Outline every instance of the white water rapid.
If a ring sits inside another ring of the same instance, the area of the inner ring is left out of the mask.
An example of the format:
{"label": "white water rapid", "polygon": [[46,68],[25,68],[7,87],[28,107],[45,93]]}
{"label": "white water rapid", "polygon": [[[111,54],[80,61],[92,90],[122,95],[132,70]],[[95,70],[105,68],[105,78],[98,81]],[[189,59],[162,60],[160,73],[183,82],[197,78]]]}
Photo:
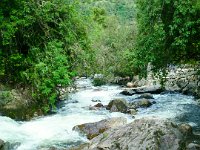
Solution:
{"label": "white water rapid", "polygon": [[[71,130],[74,126],[79,124],[99,121],[103,119],[112,117],[123,116],[127,118],[129,122],[133,120],[131,116],[126,114],[118,113],[111,113],[105,109],[99,110],[89,110],[89,105],[93,106],[99,102],[94,102],[91,100],[100,100],[102,104],[107,105],[111,99],[116,98],[125,98],[128,100],[130,100],[137,97],[139,95],[129,96],[123,96],[119,94],[122,90],[122,88],[118,86],[111,86],[93,87],[89,79],[81,79],[77,81],[77,85],[81,89],[77,92],[69,95],[68,99],[65,103],[63,107],[61,107],[57,113],[53,115],[43,117],[35,118],[33,120],[25,122],[17,122],[7,117],[0,116],[0,139],[10,143],[9,150],[36,150],[40,149],[45,150],[51,147],[55,147],[59,149],[67,149],[72,146],[77,145],[83,142],[87,142],[86,138],[78,133]],[[155,99],[156,103],[149,108],[145,109],[140,109],[138,113],[139,114],[134,117],[139,118],[147,116],[158,116],[164,118],[168,118],[173,119],[178,121],[187,122],[193,126],[198,128],[200,125],[198,116],[192,118],[191,116],[193,113],[191,108],[194,108],[195,113],[199,113],[198,115],[200,116],[200,110],[192,96],[187,96],[179,94],[165,94],[163,95],[153,95]]]}

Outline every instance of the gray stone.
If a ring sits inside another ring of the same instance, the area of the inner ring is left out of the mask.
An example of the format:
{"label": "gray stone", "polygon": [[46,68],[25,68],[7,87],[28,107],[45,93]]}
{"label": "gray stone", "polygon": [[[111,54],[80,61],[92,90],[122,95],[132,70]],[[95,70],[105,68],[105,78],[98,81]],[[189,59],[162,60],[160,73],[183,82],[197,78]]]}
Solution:
{"label": "gray stone", "polygon": [[113,128],[109,129],[102,134],[101,134],[90,141],[90,142],[91,143],[84,147],[82,147],[82,150],[138,150],[173,150],[185,149],[186,147],[185,145],[184,134],[180,132],[176,125],[169,121],[158,118],[144,118],[142,119],[138,119],[131,123],[121,127]]}
{"label": "gray stone", "polygon": [[105,106],[101,103],[96,103],[98,104],[94,105],[94,107],[99,107],[97,108],[103,107]]}
{"label": "gray stone", "polygon": [[39,108],[36,100],[33,100],[33,99],[27,89],[22,89],[18,88],[20,89],[13,89],[9,91],[0,91],[0,101],[5,101],[3,102],[4,103],[0,102],[0,113],[5,116],[7,116],[13,119],[18,120],[29,120],[33,117],[35,113],[38,113],[38,115],[42,115],[44,113]]}
{"label": "gray stone", "polygon": [[133,82],[129,82],[125,85],[129,88],[132,88],[137,86],[133,83]]}
{"label": "gray stone", "polygon": [[194,143],[190,143],[187,147],[187,150],[200,150],[200,145]]}
{"label": "gray stone", "polygon": [[124,118],[120,117],[116,117],[116,118],[105,119],[98,122],[92,123],[87,123],[73,127],[73,130],[77,131],[81,133],[86,134],[87,138],[90,139],[94,138],[95,137],[104,132],[110,128],[121,126],[126,124],[127,122],[128,121]]}
{"label": "gray stone", "polygon": [[123,90],[123,91],[119,93],[123,95],[130,96],[134,95],[136,92],[131,89],[125,89],[127,90]]}
{"label": "gray stone", "polygon": [[128,105],[125,99],[117,99],[110,101],[107,107],[106,108],[106,109],[111,111],[112,112],[119,112],[126,113],[128,108]]}
{"label": "gray stone", "polygon": [[137,110],[135,109],[129,109],[128,112],[129,113],[132,115],[136,115],[137,114]]}
{"label": "gray stone", "polygon": [[162,92],[163,92],[163,90],[160,85],[151,85],[153,86],[148,86],[140,87],[132,89],[134,91],[136,92],[134,93],[140,94],[144,93],[159,94]]}
{"label": "gray stone", "polygon": [[93,99],[93,100],[90,101],[94,102],[101,102],[101,100]]}
{"label": "gray stone", "polygon": [[136,101],[136,106],[139,107],[143,107],[144,108],[149,107],[153,104],[147,99],[144,98],[142,99],[137,102]]}
{"label": "gray stone", "polygon": [[180,124],[178,127],[179,129],[184,135],[189,136],[193,134],[193,132],[192,128],[189,124],[183,123],[184,124]]}
{"label": "gray stone", "polygon": [[152,94],[150,93],[145,93],[143,94],[136,99],[144,99],[142,98],[149,99],[154,99]]}

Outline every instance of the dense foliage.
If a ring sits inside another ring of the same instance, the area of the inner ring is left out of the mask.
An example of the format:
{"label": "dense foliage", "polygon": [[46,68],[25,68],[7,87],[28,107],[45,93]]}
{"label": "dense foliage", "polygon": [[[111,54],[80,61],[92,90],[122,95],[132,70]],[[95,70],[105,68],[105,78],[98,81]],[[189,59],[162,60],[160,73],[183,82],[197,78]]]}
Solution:
{"label": "dense foliage", "polygon": [[149,61],[154,67],[154,71],[164,70],[169,65],[184,63],[191,63],[196,62],[200,60],[200,17],[200,6],[198,0],[155,0],[151,1],[145,0],[136,0],[137,12],[137,24],[138,32],[137,45],[134,49],[133,56],[133,62],[134,66],[139,73],[146,71],[146,67]]}
{"label": "dense foliage", "polygon": [[134,9],[134,4],[132,0],[107,0],[103,1],[95,0],[88,0],[81,3],[82,10],[84,15],[88,15],[90,19],[88,31],[89,38],[91,42],[91,46],[94,51],[94,59],[93,63],[91,67],[95,73],[102,73],[110,78],[113,76],[123,76],[132,75],[132,70],[129,66],[129,60],[127,56],[130,54],[130,50],[134,47],[135,41],[136,29],[134,25],[135,24],[134,19],[135,10]]}
{"label": "dense foliage", "polygon": [[132,76],[135,74],[145,74],[147,65],[150,61],[156,71],[164,70],[169,65],[184,63],[195,63],[200,60],[200,17],[200,2],[197,0],[174,0],[154,0],[150,1],[146,0],[116,0],[81,0],[77,1],[67,0],[33,0],[29,1],[23,0],[1,0],[0,5],[0,82],[14,85],[19,84],[24,86],[29,89],[33,97],[48,106],[54,106],[55,101],[59,95],[57,87],[69,85],[73,76],[77,73],[77,75],[90,75],[96,73],[101,73],[111,77],[114,76]]}
{"label": "dense foliage", "polygon": [[77,54],[76,49],[80,51],[86,51],[88,48],[88,44],[85,26],[77,13],[77,12],[73,3],[67,0],[47,0],[43,1],[37,0],[28,1],[24,0],[2,0],[0,4],[0,76],[1,82],[5,82],[11,84],[21,83],[24,85],[29,87],[32,92],[32,96],[44,103],[48,103],[52,107],[58,95],[57,90],[57,86],[64,86],[69,84],[74,71],[73,64],[75,64],[76,58],[80,54]]}

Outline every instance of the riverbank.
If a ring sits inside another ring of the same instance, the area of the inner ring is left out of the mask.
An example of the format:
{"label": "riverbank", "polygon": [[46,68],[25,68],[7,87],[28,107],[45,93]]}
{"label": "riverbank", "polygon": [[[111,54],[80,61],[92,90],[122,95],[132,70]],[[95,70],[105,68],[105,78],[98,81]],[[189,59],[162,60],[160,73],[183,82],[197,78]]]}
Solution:
{"label": "riverbank", "polygon": [[[153,150],[157,149],[162,150],[190,150],[199,149],[200,147],[197,143],[190,143],[195,141],[191,126],[187,124],[180,124],[178,125],[168,120],[157,117],[147,117],[145,118],[137,119],[132,122],[128,124],[110,128],[105,131],[101,134],[91,139],[91,140],[88,144],[82,145],[78,148],[71,149],[74,150],[93,150],[97,149],[106,150],[134,150],[139,149],[143,150],[148,149]],[[90,131],[94,130],[94,126],[99,123],[93,123],[93,125],[90,125]],[[200,136],[198,136],[198,140],[200,140]],[[119,120],[121,118],[115,118]]]}
{"label": "riverbank", "polygon": [[31,118],[43,115],[43,111],[42,111],[41,107],[36,100],[35,101],[31,95],[30,90],[27,88],[23,88],[19,86],[14,87],[12,86],[0,84],[0,113],[1,115],[9,117],[16,120],[30,120]]}
{"label": "riverbank", "polygon": [[132,122],[134,119],[138,119],[155,116],[159,118],[173,120],[178,123],[184,122],[189,124],[193,127],[195,132],[200,131],[199,126],[200,128],[200,108],[194,100],[192,96],[188,96],[176,93],[153,94],[153,99],[156,103],[152,104],[149,108],[144,107],[138,108],[137,114],[123,113],[114,111],[114,107],[111,107],[109,111],[104,107],[96,109],[91,109],[91,107],[100,103],[101,103],[105,106],[109,104],[112,100],[117,99],[124,99],[128,102],[135,102],[139,101],[138,97],[142,94],[136,94],[131,96],[127,96],[120,94],[124,89],[119,86],[115,86],[107,85],[98,87],[94,87],[89,79],[78,79],[76,82],[77,88],[78,86],[77,92],[69,94],[62,106],[57,113],[47,116],[37,117],[29,121],[19,122],[11,119],[7,117],[0,116],[0,120],[1,124],[0,129],[0,137],[3,141],[11,143],[12,149],[23,150],[48,150],[52,148],[59,150],[68,149],[74,146],[89,142],[86,137],[78,132],[73,130],[73,127],[81,124],[88,123],[97,122],[101,120],[116,117],[121,117],[126,118],[128,123]]}

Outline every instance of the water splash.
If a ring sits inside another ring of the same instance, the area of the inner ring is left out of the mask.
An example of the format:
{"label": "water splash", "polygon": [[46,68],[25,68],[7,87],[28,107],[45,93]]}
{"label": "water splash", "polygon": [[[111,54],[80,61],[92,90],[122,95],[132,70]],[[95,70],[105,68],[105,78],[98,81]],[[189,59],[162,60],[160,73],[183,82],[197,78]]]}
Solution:
{"label": "water splash", "polygon": [[[107,105],[109,101],[115,98],[125,98],[129,100],[135,99],[137,95],[127,97],[119,94],[123,90],[118,86],[111,86],[93,87],[90,79],[86,79],[76,80],[76,84],[79,90],[79,91],[75,93],[71,93],[68,98],[63,107],[55,115],[38,118],[32,120],[27,122],[17,122],[7,117],[0,116],[0,139],[7,141],[14,144],[14,147],[10,148],[13,150],[36,150],[44,148],[53,147],[62,148],[66,148],[88,141],[85,137],[74,131],[71,129],[76,125],[84,123],[93,122],[99,121],[106,118],[123,116],[127,118],[129,122],[133,120],[131,116],[126,114],[118,113],[111,113],[105,109],[95,110],[89,110],[88,106],[97,104],[100,99],[102,104]],[[167,94],[163,95],[154,95],[156,103],[149,108],[145,109],[140,109],[138,113],[139,114],[134,117],[139,118],[149,116],[158,116],[158,117],[174,119],[178,121],[188,122],[195,126],[200,126],[200,118],[196,118],[191,121],[191,114],[194,119],[193,109],[195,105],[196,116],[200,116],[200,111],[196,110],[199,109],[192,96],[187,96],[179,94]],[[93,101],[98,100],[95,102]]]}

